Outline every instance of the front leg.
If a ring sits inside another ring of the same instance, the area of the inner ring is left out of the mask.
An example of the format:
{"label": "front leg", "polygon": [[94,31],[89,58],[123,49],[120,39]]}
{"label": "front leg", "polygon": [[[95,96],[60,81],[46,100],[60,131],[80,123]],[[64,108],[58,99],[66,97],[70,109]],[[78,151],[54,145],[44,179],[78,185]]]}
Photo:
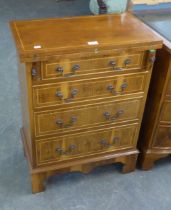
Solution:
{"label": "front leg", "polygon": [[137,156],[139,155],[135,154],[130,155],[125,157],[125,162],[122,169],[122,172],[125,173],[133,172],[135,170],[137,161]]}
{"label": "front leg", "polygon": [[153,168],[155,162],[161,158],[167,157],[170,154],[164,153],[151,153],[144,152],[140,153],[138,160],[138,164],[140,168],[140,169],[145,170],[151,170],[149,169]]}
{"label": "front leg", "polygon": [[45,181],[47,177],[46,178],[46,173],[34,173],[36,174],[31,174],[32,189],[32,193],[36,193],[43,192],[45,189]]}

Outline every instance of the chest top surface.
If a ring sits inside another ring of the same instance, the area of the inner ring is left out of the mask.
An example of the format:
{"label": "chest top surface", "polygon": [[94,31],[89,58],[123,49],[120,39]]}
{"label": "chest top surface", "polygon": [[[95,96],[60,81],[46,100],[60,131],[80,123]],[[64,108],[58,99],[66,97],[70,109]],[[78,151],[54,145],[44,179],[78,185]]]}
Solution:
{"label": "chest top surface", "polygon": [[156,45],[157,49],[161,44],[161,40],[144,24],[139,20],[130,14],[126,13],[121,15],[110,15],[88,16],[77,17],[67,18],[41,19],[18,21],[13,21],[10,23],[11,27],[17,47],[20,58],[22,58],[23,62],[25,58],[33,58],[36,56],[38,60],[42,56],[47,54],[50,55],[62,53],[78,53],[82,52],[86,50],[90,50],[97,48],[102,49],[108,46],[115,48],[132,47],[144,45],[149,46]]}

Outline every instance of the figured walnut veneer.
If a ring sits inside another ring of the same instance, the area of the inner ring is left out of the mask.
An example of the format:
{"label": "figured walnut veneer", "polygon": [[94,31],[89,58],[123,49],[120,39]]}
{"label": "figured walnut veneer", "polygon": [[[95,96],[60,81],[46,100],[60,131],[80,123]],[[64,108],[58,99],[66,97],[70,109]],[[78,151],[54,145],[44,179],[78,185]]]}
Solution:
{"label": "figured walnut veneer", "polygon": [[155,54],[155,50],[161,47],[162,43],[160,39],[155,35],[142,23],[130,14],[123,14],[121,15],[113,15],[91,16],[69,18],[16,21],[11,22],[11,27],[16,43],[19,60],[19,77],[21,89],[21,99],[23,118],[23,127],[21,131],[25,154],[29,164],[32,181],[32,189],[33,193],[43,191],[45,188],[44,182],[48,177],[60,172],[73,171],[89,172],[94,166],[119,162],[123,164],[123,173],[134,171],[136,162],[138,151],[136,146],[149,84],[151,76]]}
{"label": "figured walnut veneer", "polygon": [[158,51],[156,55],[156,61],[154,65],[154,69],[151,82],[145,111],[144,116],[142,127],[140,134],[139,148],[141,152],[139,159],[139,164],[142,169],[146,170],[151,169],[154,165],[155,161],[159,159],[167,156],[171,154],[171,42],[170,42],[160,35],[159,35],[163,40],[164,43],[163,48]]}

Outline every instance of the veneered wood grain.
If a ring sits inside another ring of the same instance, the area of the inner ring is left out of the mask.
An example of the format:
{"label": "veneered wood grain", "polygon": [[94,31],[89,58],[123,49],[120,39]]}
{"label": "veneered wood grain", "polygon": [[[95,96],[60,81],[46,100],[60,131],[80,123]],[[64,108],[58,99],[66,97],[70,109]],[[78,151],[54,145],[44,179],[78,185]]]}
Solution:
{"label": "veneered wood grain", "polygon": [[156,59],[152,76],[152,79],[149,91],[148,98],[146,105],[143,122],[140,134],[139,147],[141,152],[139,158],[139,163],[142,169],[147,170],[153,167],[155,161],[159,159],[167,156],[171,153],[170,134],[171,117],[170,114],[171,107],[170,103],[171,95],[171,55],[170,44],[164,38],[164,45],[162,49],[157,52]]}
{"label": "veneered wood grain", "polygon": [[153,136],[155,133],[156,126],[157,126],[160,115],[162,105],[166,94],[167,88],[167,81],[168,83],[170,72],[169,74],[170,58],[170,54],[164,48],[162,49],[157,51],[156,57],[156,61],[155,63],[149,90],[146,106],[141,130],[139,144],[139,148],[143,148],[143,150],[146,150],[147,148],[151,149],[152,144],[153,140]]}
{"label": "veneered wood grain", "polygon": [[[22,137],[25,150],[25,154],[29,163],[32,180],[32,188],[33,192],[39,192],[44,190],[44,182],[46,178],[60,171],[78,171],[87,172],[97,165],[109,163],[120,162],[124,165],[123,172],[129,172],[134,171],[138,152],[136,148],[137,141],[152,71],[155,53],[155,49],[160,48],[162,44],[161,40],[147,27],[137,19],[129,14],[124,14],[120,15],[109,15],[56,19],[29,20],[27,21],[13,21],[11,25],[16,43],[19,57],[21,62],[26,62],[23,66],[23,72],[25,70],[27,83],[21,89],[26,96],[22,98],[23,114],[24,118],[23,122]],[[67,127],[70,122],[73,115],[78,118],[72,128],[58,128],[56,123],[59,116],[63,121]],[[117,62],[119,67],[123,67],[123,70],[116,72],[107,66],[110,58],[118,58]],[[70,72],[73,65],[78,63],[80,66],[80,74],[69,77],[64,77]],[[78,94],[74,95],[73,102],[66,102],[66,98],[70,97],[73,88],[78,89]],[[56,75],[56,66],[61,65],[64,69],[64,74],[60,76]],[[64,97],[59,101],[56,97],[56,91],[61,91]],[[124,61],[131,56],[132,62],[125,67]],[[103,115],[107,110],[110,114],[109,121]],[[112,91],[106,88],[109,84],[114,86]],[[88,41],[97,41],[95,45],[89,45]],[[30,141],[32,145],[32,151],[27,144]],[[113,142],[113,138],[118,136],[121,137]],[[27,135],[26,130],[30,131],[30,137]],[[117,96],[114,96],[114,90],[117,90]],[[124,83],[124,91],[120,91]],[[32,159],[30,157],[29,153],[31,153]]]}
{"label": "veneered wood grain", "polygon": [[156,134],[154,137],[153,146],[154,148],[158,148],[162,150],[163,149],[171,149],[171,125],[160,125],[157,127]]}
{"label": "veneered wood grain", "polygon": [[[70,77],[79,76],[100,72],[106,73],[104,72],[113,71],[115,74],[119,71],[124,71],[126,72],[131,69],[136,68],[140,68],[140,70],[143,66],[143,62],[144,54],[143,52],[137,52],[137,55],[136,53],[124,54],[119,56],[117,55],[112,55],[108,57],[106,56],[98,58],[92,58],[79,60],[78,58],[73,59],[71,58],[65,58],[56,60],[56,62],[45,62],[43,63],[42,76],[42,80],[46,81],[49,79],[54,79],[58,78],[62,79],[64,77]],[[76,64],[79,68],[76,70],[73,69]],[[59,66],[64,71],[60,72],[58,70]],[[129,60],[131,62],[128,64],[124,63]],[[116,63],[114,64],[116,65],[112,65],[112,62]]]}
{"label": "veneered wood grain", "polygon": [[[48,139],[48,141],[40,141],[36,143],[37,155],[37,161],[38,165],[43,164],[51,163],[60,161],[64,161],[68,159],[77,158],[80,156],[85,157],[88,155],[95,155],[96,153],[107,152],[115,151],[124,148],[135,148],[136,142],[136,136],[137,128],[134,123],[134,125],[130,125],[113,128],[109,128],[102,131],[96,131],[89,133],[85,133],[72,135],[55,139]],[[73,149],[70,147],[73,146]]]}
{"label": "veneered wood grain", "polygon": [[29,68],[26,68],[24,64],[20,64],[18,61],[18,76],[20,83],[20,99],[21,103],[22,119],[23,130],[25,137],[26,135],[27,142],[26,142],[31,163],[34,164],[33,149],[34,148],[32,140],[33,134],[34,134],[32,130],[34,127],[32,121],[32,108],[31,110],[32,104],[32,99],[31,82],[30,65],[26,66]]}
{"label": "veneered wood grain", "polygon": [[[54,54],[79,53],[84,50],[92,51],[96,54],[99,51],[111,48],[119,49],[120,48],[124,48],[139,47],[143,46],[157,48],[161,47],[162,42],[147,26],[137,19],[127,12],[121,15],[111,15],[89,16],[77,17],[71,18],[43,19],[31,20],[19,21],[15,21],[11,22],[11,28],[13,32],[15,39],[19,55],[23,63],[28,58],[39,61],[41,57],[48,54],[48,56],[53,56]],[[96,45],[88,44],[95,41],[99,44]],[[35,50],[35,46],[39,46],[41,47]],[[136,30],[139,28],[142,30]]]}
{"label": "veneered wood grain", "polygon": [[[144,93],[146,82],[148,76],[148,72],[142,72],[144,73],[129,74],[125,74],[109,77],[105,77],[104,79],[100,78],[100,79],[96,78],[89,80],[72,81],[60,83],[49,85],[45,85],[37,86],[33,88],[33,103],[35,108],[47,107],[54,106],[60,106],[69,104],[73,105],[79,102],[89,102],[90,100],[94,100],[103,99],[103,100],[111,98],[117,98],[121,96],[128,96],[131,94],[140,93]],[[74,96],[72,95],[73,91],[78,92]],[[61,98],[58,94],[62,94]],[[113,88],[114,89],[110,89],[110,87]]]}
{"label": "veneered wood grain", "polygon": [[170,123],[171,125],[171,100],[165,100],[161,108],[160,118],[160,122],[163,123]]}
{"label": "veneered wood grain", "polygon": [[[112,101],[105,103],[101,103],[84,106],[77,108],[73,107],[65,111],[60,110],[56,110],[52,111],[52,110],[45,112],[37,112],[34,114],[35,118],[35,136],[54,135],[52,134],[68,133],[68,134],[86,127],[90,127],[97,126],[102,124],[106,124],[116,123],[124,121],[133,120],[139,119],[141,113],[139,113],[140,107],[142,102],[142,98],[135,98],[137,99],[118,101]],[[70,123],[73,118],[76,119],[74,123]],[[62,122],[63,124],[61,125],[57,122]],[[105,113],[109,114],[108,118]]]}

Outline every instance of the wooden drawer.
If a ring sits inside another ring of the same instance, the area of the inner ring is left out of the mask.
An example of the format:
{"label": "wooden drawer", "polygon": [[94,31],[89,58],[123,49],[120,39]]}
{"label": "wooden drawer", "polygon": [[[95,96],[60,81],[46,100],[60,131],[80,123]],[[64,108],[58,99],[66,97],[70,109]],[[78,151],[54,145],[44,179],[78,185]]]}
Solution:
{"label": "wooden drawer", "polygon": [[147,73],[142,73],[140,74],[123,75],[113,77],[103,78],[105,79],[100,78],[100,79],[85,80],[73,82],[68,82],[60,83],[52,85],[37,86],[33,88],[33,102],[35,108],[43,107],[47,107],[55,105],[73,104],[77,102],[88,101],[93,99],[108,98],[124,95],[140,92],[144,91],[145,81]]}
{"label": "wooden drawer", "polygon": [[153,142],[154,147],[157,147],[161,149],[163,148],[165,149],[169,148],[168,149],[170,148],[171,150],[171,126],[167,126],[163,125],[165,126],[160,125],[157,130],[157,133],[155,138],[154,139],[154,144]]}
{"label": "wooden drawer", "polygon": [[169,100],[165,101],[162,107],[162,109],[160,117],[161,122],[171,123],[171,101],[167,101]]}
{"label": "wooden drawer", "polygon": [[58,60],[55,62],[43,62],[42,73],[41,71],[42,76],[42,80],[61,78],[85,75],[87,74],[100,73],[104,73],[110,71],[115,71],[113,72],[122,71],[126,71],[133,68],[142,68],[144,55],[144,52],[136,52],[138,53],[129,54],[125,54],[120,56],[116,55],[111,56],[113,55],[108,56],[80,59],[63,58]]}
{"label": "wooden drawer", "polygon": [[166,96],[171,96],[171,75],[170,77],[167,85]]}
{"label": "wooden drawer", "polygon": [[36,146],[37,162],[38,165],[45,164],[49,162],[61,161],[82,156],[91,155],[98,153],[115,151],[123,148],[125,149],[130,148],[134,148],[136,144],[137,130],[137,124],[131,124],[133,125],[121,126],[123,127],[109,128],[104,130],[98,130],[91,132],[82,133],[60,137],[59,138],[49,139],[44,141],[40,141],[36,142]]}
{"label": "wooden drawer", "polygon": [[[165,84],[167,85],[166,92],[166,97],[167,95],[170,99],[171,97],[171,54],[169,54],[169,58],[168,59],[168,54],[166,54],[164,58],[164,62],[163,66],[164,64],[167,65],[167,69],[168,67],[167,71],[168,71],[167,74],[169,75],[165,75],[168,77],[165,78],[164,76],[165,80]],[[164,65],[163,69],[165,67],[166,68]]]}
{"label": "wooden drawer", "polygon": [[135,99],[126,101],[117,102],[112,102],[96,104],[83,106],[78,108],[71,108],[64,111],[60,110],[51,111],[45,112],[39,112],[35,113],[36,131],[36,136],[45,135],[57,134],[75,131],[82,128],[95,126],[99,125],[112,123],[129,120],[133,120],[139,118],[139,110],[141,103],[141,99]]}

